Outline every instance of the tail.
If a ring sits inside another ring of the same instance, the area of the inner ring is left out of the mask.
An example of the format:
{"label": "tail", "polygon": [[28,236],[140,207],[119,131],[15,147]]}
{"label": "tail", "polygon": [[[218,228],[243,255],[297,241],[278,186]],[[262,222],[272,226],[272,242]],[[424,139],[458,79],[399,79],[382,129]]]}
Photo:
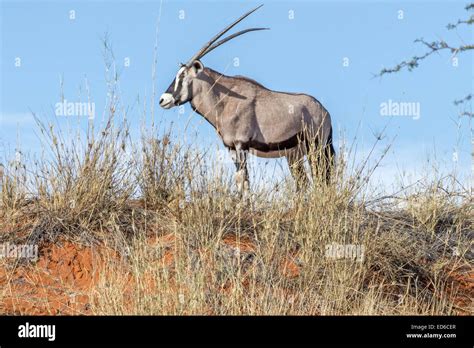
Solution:
{"label": "tail", "polygon": [[336,153],[333,144],[333,133],[332,126],[331,128],[326,145],[324,151],[325,160],[326,166],[326,182],[329,183],[332,172],[334,170],[335,164],[335,159]]}

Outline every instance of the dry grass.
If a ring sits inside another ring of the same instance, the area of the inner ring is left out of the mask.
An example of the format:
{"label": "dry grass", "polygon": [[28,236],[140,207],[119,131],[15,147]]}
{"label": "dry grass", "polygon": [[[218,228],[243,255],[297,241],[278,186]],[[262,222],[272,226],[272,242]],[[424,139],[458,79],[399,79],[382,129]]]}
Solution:
{"label": "dry grass", "polygon": [[[113,62],[106,57],[107,72],[114,77],[108,80],[109,96],[107,121],[98,131],[90,125],[85,134],[64,134],[57,127],[37,121],[44,145],[42,158],[6,162],[1,174],[0,211],[0,242],[39,244],[42,259],[37,264],[0,261],[0,312],[27,315],[32,307],[6,305],[22,282],[39,273],[50,257],[61,271],[77,272],[78,263],[74,260],[64,264],[61,256],[47,256],[52,244],[59,247],[77,245],[102,255],[91,271],[93,276],[79,288],[73,286],[72,296],[86,296],[87,311],[74,309],[73,313],[104,314],[291,314],[299,315],[362,314],[473,314],[473,249],[474,226],[473,197],[452,177],[438,178],[434,176],[409,188],[401,188],[396,195],[373,197],[367,183],[378,163],[365,160],[358,164],[340,153],[337,158],[336,172],[330,184],[325,186],[317,177],[307,190],[295,192],[291,176],[274,186],[260,189],[251,196],[250,202],[242,201],[235,192],[232,173],[210,163],[205,155],[171,139],[172,132],[157,139],[158,129],[154,126],[143,131],[139,142],[132,141],[125,117],[116,115],[122,109],[116,96],[117,82]],[[338,258],[328,252],[331,245],[353,246],[363,254]],[[72,311],[52,310],[54,302],[46,298],[47,307],[41,313],[70,313]],[[37,279],[54,284],[50,268]],[[15,283],[14,274],[20,267],[23,271],[21,281]],[[44,285],[33,282],[33,288],[43,286],[42,296],[50,294]]]}
{"label": "dry grass", "polygon": [[[472,299],[472,243],[474,220],[472,197],[462,190],[450,191],[446,179],[424,184],[404,195],[373,199],[361,194],[371,168],[347,173],[347,160],[339,159],[337,174],[330,185],[321,185],[317,179],[307,191],[296,193],[290,177],[275,191],[252,196],[250,204],[240,201],[232,188],[230,175],[206,163],[205,157],[170,141],[169,135],[157,140],[144,134],[139,148],[132,147],[125,123],[115,127],[111,119],[98,134],[88,133],[85,142],[67,142],[51,128],[40,125],[51,156],[26,169],[26,164],[17,163],[4,169],[1,196],[2,241],[36,243],[42,247],[65,239],[87,245],[107,245],[117,251],[119,256],[110,257],[99,271],[98,283],[88,290],[94,314],[415,314],[443,314],[472,313],[472,302],[460,304],[460,295]],[[347,257],[336,259],[327,254],[328,245],[355,245],[365,249],[358,259]],[[468,286],[452,277],[465,274]]]}

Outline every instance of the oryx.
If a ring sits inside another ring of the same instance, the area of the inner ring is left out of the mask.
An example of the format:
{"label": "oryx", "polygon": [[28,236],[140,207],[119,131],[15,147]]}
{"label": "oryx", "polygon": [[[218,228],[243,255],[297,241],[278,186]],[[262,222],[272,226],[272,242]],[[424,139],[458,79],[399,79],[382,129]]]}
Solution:
{"label": "oryx", "polygon": [[186,64],[182,64],[173,81],[160,99],[160,106],[167,109],[190,102],[193,110],[202,116],[216,129],[224,144],[230,151],[236,166],[236,181],[241,193],[248,189],[248,174],[246,162],[248,153],[261,157],[273,158],[286,156],[292,173],[298,186],[308,180],[303,161],[310,148],[314,148],[319,155],[315,156],[318,168],[323,168],[323,174],[328,181],[335,153],[332,143],[332,129],[330,115],[317,99],[307,94],[279,92],[268,89],[252,79],[240,76],[230,77],[203,66],[200,59],[215,48],[232,39],[248,32],[269,29],[267,28],[252,28],[240,31],[221,40],[216,41],[242,20],[261,7],[262,5],[245,14],[220,32],[202,47]]}

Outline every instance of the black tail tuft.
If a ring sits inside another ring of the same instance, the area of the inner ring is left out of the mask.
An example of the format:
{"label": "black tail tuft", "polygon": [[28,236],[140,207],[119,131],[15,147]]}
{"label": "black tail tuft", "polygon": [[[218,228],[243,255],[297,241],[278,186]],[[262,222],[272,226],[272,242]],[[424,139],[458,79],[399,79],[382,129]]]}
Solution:
{"label": "black tail tuft", "polygon": [[329,183],[332,171],[333,171],[335,164],[335,159],[336,153],[333,144],[333,134],[332,127],[326,144],[324,153],[326,166],[326,182]]}

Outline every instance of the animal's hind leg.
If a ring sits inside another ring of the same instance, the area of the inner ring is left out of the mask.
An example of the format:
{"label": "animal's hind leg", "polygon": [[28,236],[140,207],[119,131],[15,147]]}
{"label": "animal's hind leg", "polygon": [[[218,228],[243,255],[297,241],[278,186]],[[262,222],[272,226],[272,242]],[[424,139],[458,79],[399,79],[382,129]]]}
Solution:
{"label": "animal's hind leg", "polygon": [[308,157],[311,169],[311,172],[313,180],[319,180],[324,183],[329,184],[332,170],[334,163],[334,157],[335,153],[332,144],[329,144],[323,147],[319,146],[318,142],[314,141],[312,146],[308,147]]}
{"label": "animal's hind leg", "polygon": [[297,191],[299,191],[304,187],[308,185],[308,179],[304,165],[304,155],[299,150],[295,152],[287,155],[287,159],[289,167],[296,184]]}
{"label": "animal's hind leg", "polygon": [[332,142],[330,144],[326,145],[324,153],[325,155],[325,163],[326,175],[325,180],[326,178],[326,183],[329,183],[331,178],[332,171],[334,170],[335,164],[335,151]]}

